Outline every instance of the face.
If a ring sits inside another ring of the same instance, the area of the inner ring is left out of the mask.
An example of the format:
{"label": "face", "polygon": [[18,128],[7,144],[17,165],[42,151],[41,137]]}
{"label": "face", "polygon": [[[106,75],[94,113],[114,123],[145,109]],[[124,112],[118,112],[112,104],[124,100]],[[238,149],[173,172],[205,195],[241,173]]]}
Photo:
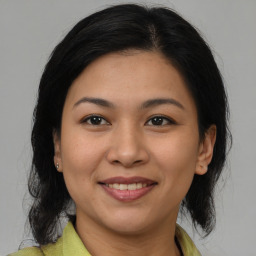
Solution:
{"label": "face", "polygon": [[181,75],[163,56],[155,52],[134,51],[129,54],[113,53],[101,57],[89,65],[72,84],[68,93],[64,106],[60,136],[54,135],[55,154],[54,161],[59,164],[59,171],[63,173],[67,188],[76,205],[77,213],[77,220],[83,220],[92,225],[111,230],[115,232],[132,234],[151,231],[158,227],[169,225],[173,225],[176,221],[180,203],[186,194],[195,174],[203,175],[211,158],[215,132],[208,132],[204,141],[200,142],[199,138],[196,107],[194,101],[186,87]]}

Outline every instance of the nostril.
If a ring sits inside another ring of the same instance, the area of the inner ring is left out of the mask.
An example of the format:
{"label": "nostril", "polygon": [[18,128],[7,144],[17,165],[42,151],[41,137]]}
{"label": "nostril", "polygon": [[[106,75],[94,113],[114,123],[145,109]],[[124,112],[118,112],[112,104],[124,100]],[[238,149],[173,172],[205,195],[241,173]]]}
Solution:
{"label": "nostril", "polygon": [[130,165],[128,166],[133,165],[139,164],[144,161],[141,160],[137,160],[129,163],[130,164],[124,163],[123,162],[118,160],[116,160],[112,161],[113,164],[117,164]]}

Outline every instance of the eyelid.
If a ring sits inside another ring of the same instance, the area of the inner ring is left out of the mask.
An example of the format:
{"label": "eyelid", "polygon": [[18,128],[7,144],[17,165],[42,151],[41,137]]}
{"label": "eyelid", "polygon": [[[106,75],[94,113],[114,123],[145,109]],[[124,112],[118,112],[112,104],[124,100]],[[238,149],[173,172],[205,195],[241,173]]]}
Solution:
{"label": "eyelid", "polygon": [[159,127],[167,125],[174,125],[178,123],[173,119],[167,116],[161,114],[157,115],[158,114],[151,116],[146,123],[146,124],[153,119],[153,118],[158,117],[162,118],[168,121],[168,124],[162,125],[148,125],[151,126],[159,126]]}
{"label": "eyelid", "polygon": [[[80,122],[83,123],[87,123],[89,125],[98,126],[103,125],[107,125],[111,124],[106,118],[99,114],[91,114],[89,115],[88,115],[82,118]],[[167,120],[168,124],[160,125],[148,125],[151,126],[158,126],[173,125],[177,124],[177,122],[173,119],[167,116],[160,114],[156,114],[152,116],[146,121],[145,125],[146,124],[147,125],[149,121],[152,121],[152,119],[157,117],[161,118],[165,120]],[[89,124],[87,121],[91,118],[93,117],[99,117],[103,119],[104,121],[105,119],[106,124],[102,124],[98,125]]]}
{"label": "eyelid", "polygon": [[106,121],[106,124],[102,124],[105,125],[109,125],[110,123],[106,118],[99,114],[92,114],[88,115],[82,118],[80,122],[82,123],[86,123],[89,125],[97,126],[101,126],[99,125],[95,125],[87,123],[87,122],[90,118],[95,117],[99,117]]}

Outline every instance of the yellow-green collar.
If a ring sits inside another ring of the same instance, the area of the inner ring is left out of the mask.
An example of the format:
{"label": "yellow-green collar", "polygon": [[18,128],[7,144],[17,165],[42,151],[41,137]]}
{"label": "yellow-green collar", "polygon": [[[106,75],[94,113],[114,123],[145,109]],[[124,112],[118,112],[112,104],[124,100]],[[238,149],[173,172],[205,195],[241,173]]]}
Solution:
{"label": "yellow-green collar", "polygon": [[72,255],[81,256],[91,256],[90,254],[85,247],[80,238],[76,232],[71,222],[69,222],[63,232],[63,256],[68,256]]}
{"label": "yellow-green collar", "polygon": [[46,256],[53,256],[51,255],[60,256],[69,256],[73,255],[80,256],[91,256],[90,254],[85,247],[80,238],[76,232],[74,227],[72,223],[70,222],[69,221],[63,231],[62,237],[59,238],[55,244],[49,244],[45,246],[42,246],[42,250],[45,255]]}
{"label": "yellow-green collar", "polygon": [[[80,238],[76,232],[74,227],[72,223],[68,222],[63,232],[63,233],[62,237],[58,239],[58,241],[54,244],[48,245],[42,248],[42,249],[46,256],[55,255],[59,255],[68,256],[72,255],[81,256],[91,256],[90,254],[85,247]],[[195,246],[193,242],[187,233],[177,224],[176,226],[176,230],[175,234],[183,252],[184,256],[201,256],[201,255]]]}
{"label": "yellow-green collar", "polygon": [[176,223],[176,228],[175,235],[177,239],[182,250],[184,256],[201,256],[200,252],[197,249],[195,245],[189,236],[183,228],[177,224]]}
{"label": "yellow-green collar", "polygon": [[[69,256],[73,255],[78,256],[91,256],[85,247],[77,233],[72,223],[68,221],[68,223],[64,229],[63,234],[55,243],[48,244],[40,248],[34,247],[25,248],[13,254],[9,254],[12,256]],[[185,231],[177,224],[176,226],[176,230],[175,234],[178,241],[183,252],[183,256],[201,256],[201,255],[195,246],[191,239]]]}

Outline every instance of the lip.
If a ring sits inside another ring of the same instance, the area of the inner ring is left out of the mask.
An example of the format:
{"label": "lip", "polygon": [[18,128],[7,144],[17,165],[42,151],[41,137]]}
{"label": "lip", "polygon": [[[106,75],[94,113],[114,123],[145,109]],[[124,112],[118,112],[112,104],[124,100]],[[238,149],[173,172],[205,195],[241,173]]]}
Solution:
{"label": "lip", "polygon": [[[119,201],[126,202],[130,202],[138,199],[144,196],[150,192],[157,184],[157,182],[143,177],[135,176],[133,177],[115,177],[109,178],[99,182],[98,184],[103,188],[106,193],[115,199]],[[106,184],[113,184],[115,183],[121,184],[125,184],[140,183],[147,184],[147,186],[139,189],[133,190],[121,190],[108,187]]]}
{"label": "lip", "polygon": [[125,177],[119,176],[117,177],[115,177],[109,178],[99,182],[99,183],[112,184],[116,183],[123,184],[141,183],[146,183],[144,184],[150,185],[158,182],[142,177],[138,176],[129,177]]}

